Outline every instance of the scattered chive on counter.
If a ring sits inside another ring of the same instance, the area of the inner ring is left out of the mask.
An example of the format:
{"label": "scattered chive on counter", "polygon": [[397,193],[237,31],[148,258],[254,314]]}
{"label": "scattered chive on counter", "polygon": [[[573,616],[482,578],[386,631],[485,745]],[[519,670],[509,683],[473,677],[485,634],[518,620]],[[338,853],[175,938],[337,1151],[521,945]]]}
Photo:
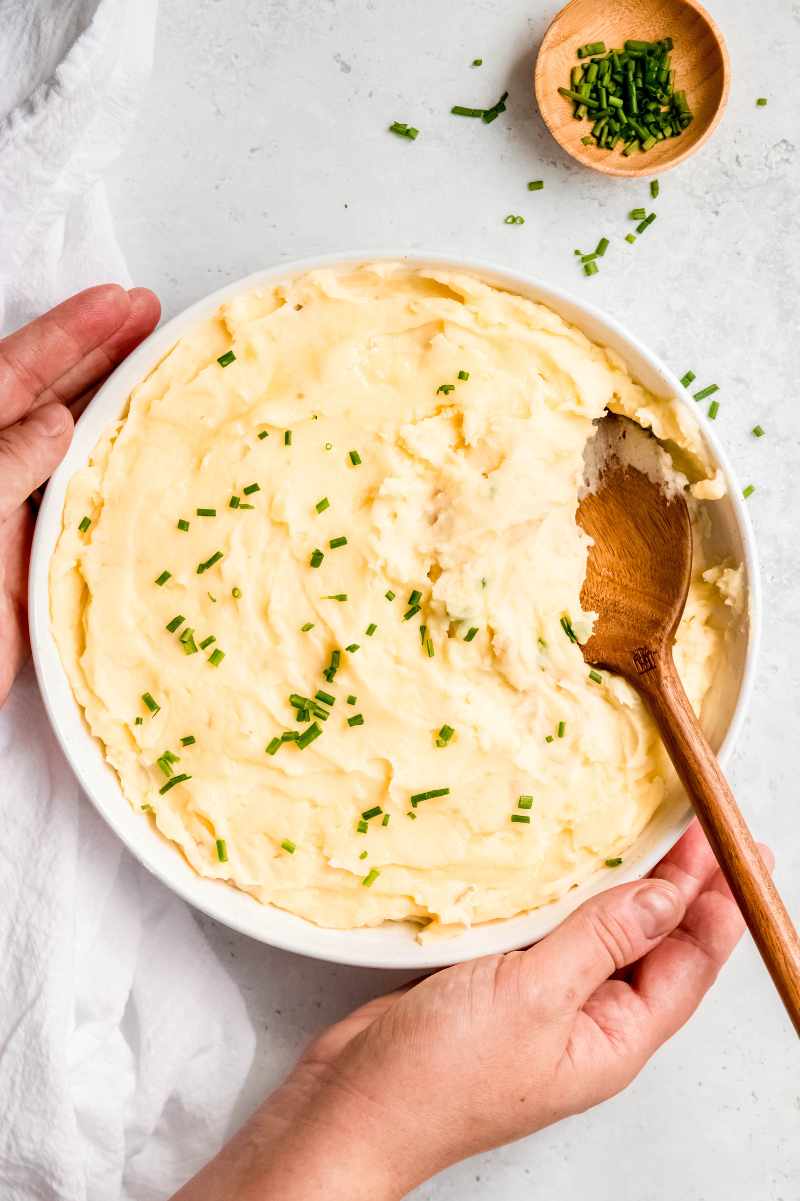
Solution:
{"label": "scattered chive on counter", "polygon": [[758,424],[753,427],[751,432],[756,438],[760,438],[765,435],[765,431],[761,425]]}
{"label": "scattered chive on counter", "polygon": [[768,103],[768,99],[764,97],[760,97],[756,99],[756,107],[765,107]]}
{"label": "scattered chive on counter", "polygon": [[699,402],[711,396],[719,390],[719,385],[715,384],[710,384],[693,395],[694,400]]}
{"label": "scattered chive on counter", "polygon": [[529,191],[536,191],[544,189],[544,180],[533,180],[528,182],[527,187]]}
{"label": "scattered chive on counter", "polygon": [[479,67],[483,65],[483,58],[476,58],[472,60],[471,65],[473,67]]}
{"label": "scattered chive on counter", "polygon": [[680,382],[683,387],[688,388],[694,381],[696,379],[696,375],[693,371],[689,370],[681,377]]}
{"label": "scattered chive on counter", "polygon": [[525,219],[522,215],[514,214],[508,214],[504,219],[504,223],[510,225],[520,225],[525,223]]}
{"label": "scattered chive on counter", "polygon": [[716,419],[719,409],[720,405],[717,400],[713,400],[709,405],[708,414],[709,419],[713,420]]}
{"label": "scattered chive on counter", "polygon": [[419,129],[402,122],[394,121],[389,125],[389,131],[411,140],[415,140],[419,134]]}
{"label": "scattered chive on counter", "polygon": [[451,110],[451,114],[465,117],[482,119],[484,123],[492,123],[500,114],[506,110],[506,106],[505,102],[508,97],[507,91],[502,94],[500,99],[490,108],[486,109],[457,105],[452,106]]}
{"label": "scattered chive on counter", "polygon": [[748,499],[755,491],[755,485],[749,484],[743,488],[742,493],[743,498]]}

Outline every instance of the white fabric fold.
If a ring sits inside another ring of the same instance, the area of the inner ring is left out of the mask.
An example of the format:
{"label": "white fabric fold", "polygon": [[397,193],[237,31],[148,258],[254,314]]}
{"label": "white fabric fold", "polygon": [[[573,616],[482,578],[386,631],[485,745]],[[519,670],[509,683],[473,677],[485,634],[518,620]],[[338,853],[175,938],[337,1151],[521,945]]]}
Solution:
{"label": "white fabric fold", "polygon": [[[52,734],[29,665],[0,715],[0,946],[3,956],[0,989],[0,1195],[4,1201],[153,1201],[169,1196],[219,1145],[254,1053],[254,1033],[239,991],[207,943],[190,910],[134,861],[84,798]],[[111,221],[101,174],[125,144],[151,66],[156,0],[0,0],[0,330],[13,329],[84,286],[111,280],[130,284]]]}

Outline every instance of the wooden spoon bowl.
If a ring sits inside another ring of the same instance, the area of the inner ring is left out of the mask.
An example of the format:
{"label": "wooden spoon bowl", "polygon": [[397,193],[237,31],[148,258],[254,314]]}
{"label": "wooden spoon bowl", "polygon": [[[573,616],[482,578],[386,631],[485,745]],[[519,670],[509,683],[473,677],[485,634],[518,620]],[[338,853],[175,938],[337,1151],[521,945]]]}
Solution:
{"label": "wooden spoon bowl", "polygon": [[[587,167],[609,175],[625,177],[651,176],[664,172],[690,157],[710,136],[721,119],[728,97],[730,82],[730,62],[724,40],[714,20],[696,0],[616,0],[601,5],[597,0],[572,0],[553,19],[540,46],[535,68],[535,93],[540,112],[551,134],[567,153]],[[582,144],[581,138],[586,135],[591,123],[574,119],[572,103],[557,92],[560,86],[569,87],[570,69],[581,61],[577,57],[578,48],[589,42],[604,41],[607,47],[622,47],[627,39],[654,41],[669,36],[673,38],[672,64],[676,73],[676,87],[685,91],[695,119],[680,135],[660,142],[647,153],[639,151],[623,158],[620,145],[614,151]]]}

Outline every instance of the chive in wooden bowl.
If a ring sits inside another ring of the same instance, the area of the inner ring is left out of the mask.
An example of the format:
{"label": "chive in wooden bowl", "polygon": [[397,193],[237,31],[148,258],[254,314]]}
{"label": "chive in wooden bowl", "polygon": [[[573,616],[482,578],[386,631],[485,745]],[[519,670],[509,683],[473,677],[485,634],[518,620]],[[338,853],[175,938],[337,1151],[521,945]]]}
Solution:
{"label": "chive in wooden bowl", "polygon": [[[606,174],[630,178],[660,174],[687,159],[710,137],[720,120],[727,102],[730,84],[730,63],[724,39],[712,16],[695,0],[610,0],[602,5],[595,0],[572,0],[553,19],[540,46],[535,68],[535,93],[540,112],[550,132],[564,150],[583,165]],[[671,65],[675,74],[674,89],[685,93],[692,120],[679,135],[664,138],[645,152],[637,145],[624,157],[622,141],[613,150],[582,142],[588,135],[594,121],[575,119],[575,104],[558,92],[559,87],[571,88],[571,68],[587,63],[589,56],[578,58],[578,49],[601,42],[607,50],[623,48],[627,41],[655,42],[672,38]]]}

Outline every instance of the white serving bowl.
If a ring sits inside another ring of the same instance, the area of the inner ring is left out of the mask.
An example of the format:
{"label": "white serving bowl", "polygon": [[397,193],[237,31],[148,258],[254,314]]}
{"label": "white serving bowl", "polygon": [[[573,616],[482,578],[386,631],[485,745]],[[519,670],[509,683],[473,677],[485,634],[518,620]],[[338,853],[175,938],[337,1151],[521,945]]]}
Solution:
{"label": "white serving bowl", "polygon": [[30,570],[30,628],[35,666],[44,703],[59,742],[88,796],[125,845],[154,875],[190,903],[231,928],[274,946],[337,963],[387,968],[424,969],[524,946],[542,938],[587,898],[610,886],[643,877],[683,834],[692,816],[687,799],[677,785],[627,855],[622,868],[604,869],[554,903],[514,918],[476,926],[456,938],[419,945],[409,924],[388,924],[376,929],[344,931],[319,928],[304,919],[260,903],[224,883],[196,876],[175,846],[164,839],[145,816],[134,811],[122,794],[116,774],[105,761],[99,743],[88,731],[64,670],[50,629],[48,574],[50,560],[60,532],[62,508],[69,479],[84,465],[101,435],[123,413],[130,391],[195,323],[212,315],[221,303],[253,287],[271,284],[316,268],[387,259],[415,266],[437,265],[469,271],[500,287],[547,304],[593,340],[620,353],[633,376],[657,396],[680,398],[699,420],[706,442],[728,485],[728,498],[708,505],[712,524],[710,554],[744,562],[748,604],[717,671],[703,708],[703,725],[723,764],[732,751],[751,694],[760,628],[760,592],[754,536],[733,471],[711,428],[671,371],[622,327],[586,303],[524,275],[477,261],[425,253],[330,256],[279,265],[256,273],[209,295],[158,329],[116,369],[80,418],[70,450],[48,485],[36,527]]}

